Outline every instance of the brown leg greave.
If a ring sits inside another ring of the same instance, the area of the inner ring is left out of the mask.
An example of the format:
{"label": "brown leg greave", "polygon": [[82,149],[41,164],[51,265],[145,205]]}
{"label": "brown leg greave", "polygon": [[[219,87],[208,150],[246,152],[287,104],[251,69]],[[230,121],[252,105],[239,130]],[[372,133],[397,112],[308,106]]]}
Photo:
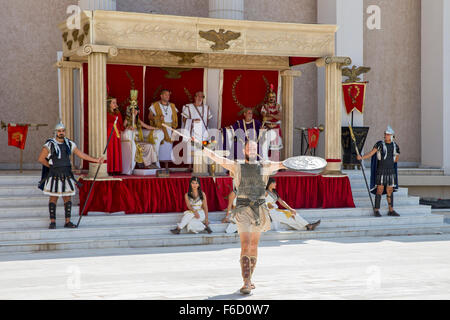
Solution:
{"label": "brown leg greave", "polygon": [[253,274],[256,266],[257,258],[258,257],[252,256],[250,258],[250,276],[251,278]]}
{"label": "brown leg greave", "polygon": [[249,280],[250,280],[251,276],[251,264],[250,257],[246,256],[242,256],[240,260],[241,266],[242,276],[244,280],[244,281]]}

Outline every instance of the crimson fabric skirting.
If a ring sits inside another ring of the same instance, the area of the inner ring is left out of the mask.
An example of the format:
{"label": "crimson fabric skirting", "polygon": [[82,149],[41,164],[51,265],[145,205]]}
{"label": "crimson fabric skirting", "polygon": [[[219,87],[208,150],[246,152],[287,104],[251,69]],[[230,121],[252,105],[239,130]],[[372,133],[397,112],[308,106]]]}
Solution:
{"label": "crimson fabric skirting", "polygon": [[[190,175],[186,174],[179,174],[173,177],[166,178],[146,177],[127,177],[121,176],[122,181],[114,180],[96,181],[84,214],[90,212],[124,212],[128,214],[139,213],[157,213],[180,212],[187,210],[183,195],[188,191]],[[292,207],[297,209],[306,208],[334,208],[355,207],[350,184],[348,177],[330,178],[310,174],[280,173],[275,176],[277,183],[277,190],[280,196],[284,200]],[[227,208],[228,201],[227,196],[232,190],[232,177],[217,177],[214,181],[213,177],[200,177],[201,187],[207,196],[209,211],[221,211]],[[85,203],[92,181],[81,179],[82,186],[80,190],[80,214]]]}

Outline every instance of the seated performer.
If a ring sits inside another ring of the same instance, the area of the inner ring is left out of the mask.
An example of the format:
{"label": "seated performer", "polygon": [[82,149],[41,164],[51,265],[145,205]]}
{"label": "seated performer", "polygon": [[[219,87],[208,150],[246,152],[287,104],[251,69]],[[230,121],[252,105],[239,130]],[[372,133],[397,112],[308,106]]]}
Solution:
{"label": "seated performer", "polygon": [[[141,120],[139,118],[139,107],[136,105],[130,105],[127,109],[127,114],[124,123],[125,130],[124,135],[127,140],[136,142],[132,145],[136,148],[132,151],[135,155],[134,160],[136,163],[136,168],[140,169],[149,168],[156,168],[157,166],[151,164],[158,162],[156,151],[155,151],[151,134],[148,135],[147,141],[145,141],[142,129],[143,128],[150,130],[157,129],[154,127],[146,124]],[[133,168],[132,167],[128,174],[131,174]]]}
{"label": "seated performer", "polygon": [[267,133],[270,140],[268,151],[271,155],[262,155],[270,158],[272,160],[277,162],[280,158],[280,151],[283,147],[282,139],[281,124],[282,115],[281,113],[282,109],[281,105],[277,103],[277,96],[273,89],[273,85],[271,85],[269,94],[268,95],[269,100],[267,104],[263,105],[261,109],[261,113],[263,117],[263,127],[269,131]]}
{"label": "seated performer", "polygon": [[[259,154],[259,141],[261,138],[262,132],[261,123],[258,119],[253,119],[253,111],[250,107],[244,110],[244,119],[239,120],[231,126],[223,129],[224,142],[223,145],[223,150],[231,150],[232,144],[234,148],[234,159],[238,159],[238,144],[237,140],[242,140],[236,135],[236,131],[240,129],[245,136],[245,140],[242,142],[244,143],[250,139],[257,142],[258,146],[256,146]],[[235,135],[237,139],[233,142]]]}
{"label": "seated performer", "polygon": [[186,227],[187,231],[194,233],[198,233],[205,230],[209,233],[213,231],[209,228],[207,199],[205,193],[201,190],[200,179],[197,177],[191,177],[189,185],[189,189],[185,196],[186,205],[189,210],[184,212],[181,222],[177,224],[177,228],[170,230],[174,234],[179,234],[184,227]]}
{"label": "seated performer", "polygon": [[360,161],[371,157],[371,172],[370,187],[372,193],[376,193],[375,200],[374,217],[381,217],[379,210],[380,208],[381,198],[383,194],[387,194],[386,196],[389,209],[388,216],[400,216],[394,209],[394,197],[393,193],[398,189],[398,180],[397,163],[399,159],[400,149],[393,139],[394,131],[389,125],[384,134],[384,141],[378,141],[373,148],[371,152],[366,155],[356,157]]}
{"label": "seated performer", "polygon": [[[276,190],[276,180],[272,177],[270,177],[267,184],[266,189],[266,204],[269,210],[270,216],[272,220],[272,226],[274,230],[279,230],[279,223],[285,224],[290,227],[296,230],[303,230],[312,231],[319,225],[321,221],[319,220],[312,224],[310,224],[299,215],[297,214],[296,210],[292,209],[285,201],[280,198]],[[277,203],[275,202],[279,202],[286,210],[279,209]]]}
{"label": "seated performer", "polygon": [[155,148],[158,155],[159,162],[165,162],[165,167],[167,171],[169,162],[172,161],[172,151],[173,143],[171,130],[161,125],[164,123],[175,130],[178,126],[178,118],[177,114],[178,110],[176,109],[175,104],[169,102],[171,93],[168,89],[162,89],[160,97],[160,101],[154,102],[149,109],[149,123],[157,129],[151,132],[150,135],[152,135],[155,143]]}
{"label": "seated performer", "polygon": [[43,190],[44,194],[50,196],[49,203],[50,224],[49,229],[56,229],[56,206],[59,197],[63,197],[65,213],[65,221],[64,228],[76,228],[76,225],[71,222],[71,211],[72,207],[71,196],[75,195],[75,186],[78,182],[76,181],[72,172],[72,167],[70,157],[72,153],[87,161],[103,164],[104,157],[97,158],[93,158],[79,150],[74,142],[65,137],[65,127],[61,122],[55,126],[55,137],[46,141],[40,154],[38,160],[43,166],[42,178],[39,184],[39,188]]}
{"label": "seated performer", "polygon": [[[183,128],[187,130],[189,136],[194,136],[197,140],[202,141],[206,141],[209,139],[208,126],[208,122],[212,117],[210,107],[203,102],[205,96],[203,92],[200,91],[195,93],[194,103],[188,104],[184,106],[181,114],[183,122]],[[192,161],[190,161],[189,166],[190,170],[192,167]],[[186,141],[187,137],[182,140]]]}
{"label": "seated performer", "polygon": [[119,136],[118,138],[116,133],[113,133],[107,150],[107,172],[110,174],[120,174],[122,171],[122,152],[121,145],[120,134],[124,129],[122,116],[118,108],[117,101],[115,97],[109,97],[107,100],[108,107],[107,116],[107,132],[108,138],[113,128],[113,126],[116,121],[116,127],[118,131]]}

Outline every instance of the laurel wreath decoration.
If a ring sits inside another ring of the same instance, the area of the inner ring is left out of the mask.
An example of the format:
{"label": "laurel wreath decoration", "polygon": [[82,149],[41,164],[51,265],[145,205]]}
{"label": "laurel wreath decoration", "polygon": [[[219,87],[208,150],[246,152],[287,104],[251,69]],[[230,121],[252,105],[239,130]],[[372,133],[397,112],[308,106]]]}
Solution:
{"label": "laurel wreath decoration", "polygon": [[130,81],[132,91],[133,90],[135,89],[135,84],[134,80],[131,76],[128,71],[125,71],[126,75]]}
{"label": "laurel wreath decoration", "polygon": [[242,104],[238,99],[236,93],[236,88],[238,84],[242,77],[242,75],[239,75],[235,80],[233,83],[232,88],[232,97],[235,103],[239,106],[241,110],[238,114],[238,115],[242,115],[245,109],[248,108],[252,108],[255,115],[259,115],[259,110],[267,101],[267,97],[270,90],[270,85],[267,79],[264,75],[262,77],[266,85],[266,91],[263,99],[260,103],[253,107],[248,107]]}
{"label": "laurel wreath decoration", "polygon": [[352,95],[351,90],[354,86],[350,86],[348,89],[348,94],[351,98],[352,99],[352,103],[355,104],[357,101],[356,100],[360,94],[360,88],[357,86],[354,87],[357,89],[357,92],[355,96]]}
{"label": "laurel wreath decoration", "polygon": [[157,99],[158,94],[162,88],[162,85],[159,85],[154,92],[152,97],[152,101],[156,101]]}
{"label": "laurel wreath decoration", "polygon": [[185,87],[184,86],[184,91],[187,96],[190,103],[193,103],[194,101],[191,94],[187,88]]}

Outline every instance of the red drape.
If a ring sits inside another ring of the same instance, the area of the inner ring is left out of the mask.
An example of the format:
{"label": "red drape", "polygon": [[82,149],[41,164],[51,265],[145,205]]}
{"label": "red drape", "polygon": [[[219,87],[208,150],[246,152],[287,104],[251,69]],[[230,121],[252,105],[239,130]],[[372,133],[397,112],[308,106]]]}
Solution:
{"label": "red drape", "polygon": [[222,101],[222,119],[221,126],[223,127],[231,125],[239,119],[242,119],[242,112],[244,107],[248,107],[253,108],[255,118],[260,119],[259,115],[262,104],[266,101],[267,95],[270,89],[270,85],[273,84],[274,88],[278,88],[278,71],[264,71],[242,70],[225,70],[224,73],[223,96]]}
{"label": "red drape", "polygon": [[107,83],[109,90],[109,95],[115,97],[119,106],[122,116],[125,116],[127,107],[129,106],[130,91],[134,85],[134,90],[138,90],[138,105],[140,108],[140,118],[143,119],[143,111],[145,107],[143,103],[144,88],[143,73],[143,66],[115,65],[111,65],[107,64]]}
{"label": "red drape", "polygon": [[[187,191],[190,178],[189,174],[180,174],[176,177],[162,178],[138,178],[124,177],[122,181],[96,181],[85,212],[91,211],[108,212],[116,212],[123,211],[127,213],[154,213],[181,212],[187,210],[183,196]],[[277,183],[277,190],[280,196],[284,200],[292,207],[297,209],[304,208],[335,208],[354,207],[349,177],[328,178],[317,175],[292,173],[280,173],[275,176]],[[232,189],[232,179],[228,177],[217,177],[215,183],[212,177],[200,177],[202,190],[206,193],[208,202],[209,211],[223,211],[227,206],[228,202],[227,198]],[[92,181],[79,180],[83,185],[80,189],[80,212],[85,202]]]}
{"label": "red drape", "polygon": [[[107,153],[107,172],[113,174],[113,173],[120,174],[122,171],[122,150],[121,145],[120,132],[124,130],[122,117],[119,111],[117,114],[112,114],[108,112],[107,115],[107,125],[108,139],[111,132],[113,132],[108,146]],[[114,128],[114,124],[117,117],[117,123],[116,127],[117,129],[117,134]],[[117,135],[119,132],[119,138]]]}

